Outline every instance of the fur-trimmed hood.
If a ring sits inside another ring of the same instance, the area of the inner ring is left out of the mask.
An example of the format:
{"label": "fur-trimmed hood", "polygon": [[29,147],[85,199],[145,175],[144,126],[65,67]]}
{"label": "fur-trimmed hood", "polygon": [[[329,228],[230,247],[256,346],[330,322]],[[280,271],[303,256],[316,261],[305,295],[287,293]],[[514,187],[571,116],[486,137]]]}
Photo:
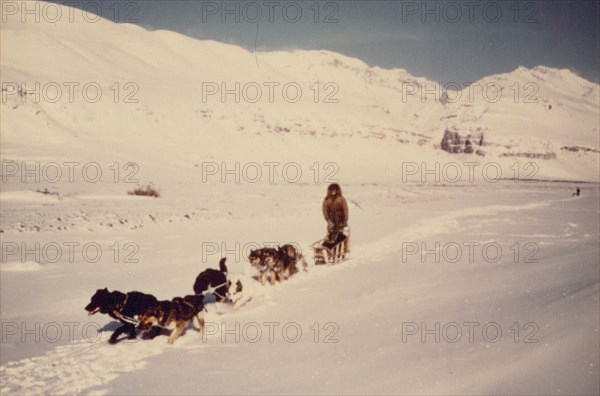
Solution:
{"label": "fur-trimmed hood", "polygon": [[332,191],[337,191],[337,194],[341,196],[342,194],[341,188],[338,183],[333,183],[328,186],[327,192],[327,196],[330,196]]}

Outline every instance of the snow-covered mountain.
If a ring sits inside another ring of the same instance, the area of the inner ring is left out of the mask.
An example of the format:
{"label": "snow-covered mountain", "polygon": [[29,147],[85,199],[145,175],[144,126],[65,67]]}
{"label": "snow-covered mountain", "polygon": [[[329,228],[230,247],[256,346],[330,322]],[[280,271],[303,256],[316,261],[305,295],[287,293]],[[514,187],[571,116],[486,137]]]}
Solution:
{"label": "snow-covered mountain", "polygon": [[[250,52],[242,48],[213,41],[197,40],[170,31],[148,31],[135,25],[117,24],[103,19],[89,24],[75,11],[73,24],[65,17],[57,23],[37,23],[10,17],[2,26],[2,157],[9,160],[122,160],[138,162],[148,167],[158,164],[189,168],[203,161],[336,161],[342,178],[368,180],[401,178],[402,162],[498,162],[504,169],[503,177],[514,176],[510,169],[517,160],[521,169],[529,160],[538,163],[534,178],[582,180],[599,180],[599,87],[566,70],[556,70],[540,66],[530,69],[520,67],[510,73],[491,76],[467,86],[467,82],[450,83],[445,87],[427,79],[415,77],[401,69],[385,70],[330,51]],[[473,154],[449,154],[439,148],[446,131],[458,133],[462,142],[468,138],[474,143]],[[65,16],[70,11],[60,5]]]}

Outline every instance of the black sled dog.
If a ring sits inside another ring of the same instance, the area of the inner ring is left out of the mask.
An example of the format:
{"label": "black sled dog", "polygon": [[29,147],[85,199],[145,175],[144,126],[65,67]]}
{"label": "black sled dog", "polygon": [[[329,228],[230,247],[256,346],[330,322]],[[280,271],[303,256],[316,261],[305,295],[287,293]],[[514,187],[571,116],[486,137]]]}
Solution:
{"label": "black sled dog", "polygon": [[140,315],[148,309],[158,304],[158,300],[154,296],[135,291],[124,293],[117,291],[109,292],[107,288],[102,289],[98,289],[92,297],[90,302],[85,308],[89,316],[99,312],[110,316],[115,319],[119,320],[123,325],[115,330],[109,339],[109,343],[113,344],[117,342],[118,337],[123,333],[127,333],[129,339],[135,339],[137,335],[135,325],[136,321],[134,317]]}
{"label": "black sled dog", "polygon": [[228,271],[225,264],[226,258],[221,258],[219,265],[219,270],[210,268],[205,270],[198,275],[193,286],[194,293],[199,295],[214,294],[216,301],[225,302],[228,300],[228,289],[230,285],[226,275]]}

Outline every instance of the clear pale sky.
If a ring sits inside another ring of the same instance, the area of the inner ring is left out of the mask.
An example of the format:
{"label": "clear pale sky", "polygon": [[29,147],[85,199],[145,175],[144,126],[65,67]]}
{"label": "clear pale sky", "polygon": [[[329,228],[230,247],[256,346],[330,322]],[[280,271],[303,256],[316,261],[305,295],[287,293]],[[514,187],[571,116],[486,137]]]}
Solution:
{"label": "clear pale sky", "polygon": [[60,0],[55,2],[73,5],[97,14],[98,4],[103,17],[118,22],[133,22],[148,29],[163,29],[176,31],[195,38],[215,40],[239,45],[249,50],[298,49],[326,49],[361,59],[371,66],[404,68],[412,74],[440,82],[468,82],[492,74],[512,71],[520,65],[530,67],[540,65],[570,69],[588,80],[599,82],[600,58],[599,1],[376,1],[289,1],[285,0],[229,1],[111,1]]}

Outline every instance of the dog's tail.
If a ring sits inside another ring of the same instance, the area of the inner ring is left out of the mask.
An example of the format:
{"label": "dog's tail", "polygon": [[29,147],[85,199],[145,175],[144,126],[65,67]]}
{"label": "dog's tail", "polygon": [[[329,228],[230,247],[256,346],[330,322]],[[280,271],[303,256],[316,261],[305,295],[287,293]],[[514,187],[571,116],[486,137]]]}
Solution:
{"label": "dog's tail", "polygon": [[226,258],[222,258],[219,263],[219,267],[221,272],[227,273],[228,271],[226,264],[225,266]]}

